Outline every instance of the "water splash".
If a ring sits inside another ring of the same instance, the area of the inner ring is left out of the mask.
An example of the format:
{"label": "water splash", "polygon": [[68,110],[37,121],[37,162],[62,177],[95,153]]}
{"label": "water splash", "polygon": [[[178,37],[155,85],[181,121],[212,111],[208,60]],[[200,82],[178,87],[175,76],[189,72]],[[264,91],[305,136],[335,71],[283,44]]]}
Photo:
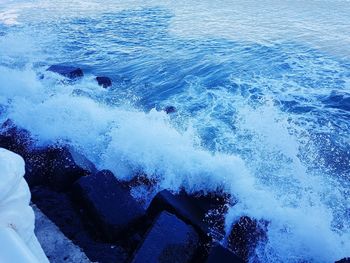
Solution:
{"label": "water splash", "polygon": [[[41,145],[57,141],[71,144],[96,163],[99,168],[111,169],[119,178],[128,180],[140,170],[158,181],[158,189],[168,188],[176,191],[184,187],[188,192],[200,190],[209,191],[220,189],[235,195],[238,203],[230,209],[226,219],[227,229],[241,214],[269,221],[267,242],[258,247],[255,254],[256,259],[263,262],[328,262],[345,257],[350,250],[349,201],[349,117],[346,102],[350,76],[350,64],[342,50],[329,34],[317,45],[317,32],[306,42],[304,37],[318,15],[327,11],[322,3],[306,23],[307,28],[299,24],[288,28],[277,22],[269,33],[263,36],[241,23],[242,29],[251,29],[239,39],[232,33],[237,27],[227,27],[228,19],[243,15],[235,13],[227,18],[224,10],[208,8],[207,1],[198,7],[206,19],[198,21],[186,10],[191,4],[180,8],[167,3],[162,6],[155,2],[147,4],[132,3],[117,4],[107,0],[105,6],[96,6],[97,1],[90,1],[80,6],[81,1],[58,2],[35,1],[31,3],[14,3],[20,24],[6,27],[6,34],[0,37],[0,100],[1,108],[0,121],[10,117],[19,125],[31,131]],[[84,66],[86,78],[73,84],[45,71],[49,61],[56,62],[70,61]],[[103,90],[93,81],[93,74],[109,74],[115,83],[110,91]],[[349,21],[342,15],[348,7],[346,1],[336,3],[344,9],[332,23],[334,31],[340,34],[341,28],[334,25],[340,21],[345,26]],[[178,112],[170,116],[154,110],[169,105],[175,106]],[[251,16],[257,9],[247,7],[244,21],[251,25]],[[287,17],[294,16],[299,9],[295,6],[283,10]],[[209,33],[201,29],[205,21],[216,21]],[[295,38],[280,34],[282,29],[289,33],[298,33]],[[186,28],[197,32],[194,37],[187,37]],[[258,18],[268,26],[269,21],[262,15]],[[302,21],[306,15],[301,15],[292,21]],[[339,91],[344,103],[337,101]],[[344,54],[344,58],[336,59],[339,54]],[[51,14],[42,16],[43,10]],[[13,4],[4,10],[14,9]],[[319,28],[323,33],[326,27]]]}

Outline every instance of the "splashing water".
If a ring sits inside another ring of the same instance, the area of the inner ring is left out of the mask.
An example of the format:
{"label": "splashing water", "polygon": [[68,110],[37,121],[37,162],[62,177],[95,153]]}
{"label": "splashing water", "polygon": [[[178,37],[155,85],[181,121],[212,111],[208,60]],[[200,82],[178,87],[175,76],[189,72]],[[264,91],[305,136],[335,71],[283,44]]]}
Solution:
{"label": "splashing water", "polygon": [[[119,178],[127,180],[140,170],[158,181],[158,188],[177,190],[184,187],[188,192],[224,190],[236,197],[238,203],[229,209],[226,219],[227,231],[235,220],[244,215],[269,221],[267,242],[257,247],[254,258],[261,262],[331,262],[350,255],[349,197],[350,163],[349,113],[350,107],[350,54],[348,49],[350,32],[350,3],[346,1],[287,1],[280,3],[269,1],[225,1],[219,4],[212,1],[178,3],[150,1],[146,3],[135,1],[64,1],[33,0],[29,1],[0,1],[0,122],[10,117],[18,125],[30,131],[42,145],[58,140],[73,145],[99,166],[112,170]],[[61,78],[45,71],[49,63],[67,62],[83,67],[87,77],[74,83],[67,83]],[[94,82],[93,75],[109,75],[113,80],[113,87],[109,90],[102,89]],[[169,105],[176,106],[177,112],[171,116],[157,110]]]}

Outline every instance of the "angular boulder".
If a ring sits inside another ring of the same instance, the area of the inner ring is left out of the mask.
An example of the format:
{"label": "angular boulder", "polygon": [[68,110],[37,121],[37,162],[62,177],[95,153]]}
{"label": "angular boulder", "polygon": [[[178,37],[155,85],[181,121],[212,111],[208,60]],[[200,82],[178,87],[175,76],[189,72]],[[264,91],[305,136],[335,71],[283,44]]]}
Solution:
{"label": "angular boulder", "polygon": [[[219,232],[223,231],[224,221],[224,212],[226,208],[225,203],[226,201],[224,197],[214,195],[200,196],[191,196],[183,192],[175,195],[167,190],[163,190],[154,197],[147,211],[150,217],[154,217],[164,210],[174,214],[182,220],[191,225],[194,226],[201,236],[205,238],[211,233],[214,228]],[[208,211],[220,211],[217,213],[211,213],[212,218],[208,217]],[[219,235],[221,233],[214,233]]]}
{"label": "angular boulder", "polygon": [[82,69],[78,67],[63,65],[51,65],[47,70],[61,75],[72,80],[75,79],[82,77],[84,75]]}
{"label": "angular boulder", "polygon": [[219,263],[217,262],[224,263],[244,263],[244,261],[233,253],[219,244],[214,244],[209,253],[209,255],[206,261],[206,263]]}
{"label": "angular boulder", "polygon": [[65,191],[69,190],[73,183],[81,177],[92,174],[96,171],[93,164],[73,150],[65,146],[53,145],[45,148],[33,150],[26,158],[26,173],[25,177],[30,186],[39,185],[48,185],[53,189],[59,191]]}
{"label": "angular boulder", "polygon": [[141,223],[145,213],[143,207],[134,200],[127,188],[116,179],[112,172],[105,170],[93,175],[82,177],[74,184],[73,191],[73,195],[77,205],[86,210],[86,212],[95,223],[95,227],[101,232],[101,236],[104,240],[111,241],[123,239],[124,235],[127,231],[131,232],[131,229],[137,228],[137,224]]}
{"label": "angular boulder", "polygon": [[64,235],[81,248],[89,259],[93,262],[105,263],[126,262],[127,258],[127,254],[125,250],[117,244],[105,243],[98,240],[95,235],[91,235],[89,227],[92,228],[92,222],[86,218],[82,219],[79,214],[67,193],[54,191],[46,187],[41,186],[37,186],[32,189],[32,201],[51,221],[55,223],[63,233]]}
{"label": "angular boulder", "polygon": [[112,81],[109,77],[99,76],[100,77],[96,77],[96,81],[98,82],[98,85],[104,87],[102,88],[107,88],[111,86],[112,86]]}
{"label": "angular boulder", "polygon": [[138,250],[135,253],[131,263],[186,263],[191,261],[199,244],[199,238],[195,230],[190,226],[186,224],[174,215],[163,211],[155,221]]}

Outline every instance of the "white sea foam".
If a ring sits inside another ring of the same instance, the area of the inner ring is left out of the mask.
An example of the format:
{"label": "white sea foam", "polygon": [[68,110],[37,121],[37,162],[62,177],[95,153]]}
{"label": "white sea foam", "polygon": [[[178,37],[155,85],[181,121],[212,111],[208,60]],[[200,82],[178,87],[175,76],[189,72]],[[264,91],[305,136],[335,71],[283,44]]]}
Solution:
{"label": "white sea foam", "polygon": [[[350,227],[348,221],[349,202],[344,188],[337,180],[319,171],[312,170],[301,153],[309,146],[311,136],[303,120],[282,111],[275,105],[274,94],[265,90],[265,98],[253,104],[248,97],[221,87],[210,89],[195,82],[185,91],[163,103],[177,106],[178,113],[171,117],[155,110],[144,112],[118,101],[117,105],[109,105],[98,99],[106,93],[92,81],[92,77],[87,76],[84,80],[71,85],[63,82],[57,75],[45,72],[45,79],[39,80],[37,76],[44,72],[36,65],[32,69],[33,62],[45,61],[45,55],[38,51],[37,43],[44,47],[46,38],[55,37],[52,27],[45,39],[34,41],[30,32],[15,32],[0,39],[2,65],[0,69],[0,103],[3,107],[0,121],[10,117],[18,125],[28,130],[43,144],[59,141],[71,144],[95,163],[99,169],[111,169],[119,178],[127,180],[140,170],[157,180],[159,189],[167,188],[176,191],[183,187],[188,191],[223,189],[236,197],[239,203],[230,209],[226,219],[227,230],[242,214],[269,221],[267,244],[260,245],[257,254],[262,262],[331,262],[349,255],[350,247]],[[79,1],[70,1],[71,10],[66,11],[58,1],[39,1],[38,10],[33,12],[50,11],[54,15],[34,18],[49,23],[61,16],[79,16],[79,10],[85,14],[100,14],[109,9],[120,10],[132,4],[116,5],[106,0],[106,6],[98,7],[92,2],[79,7]],[[191,27],[184,27],[185,18],[191,14],[178,7],[170,28],[171,33],[184,37],[195,30],[202,37],[208,33],[237,40],[236,27],[225,28],[217,22],[212,28],[201,30],[204,20]],[[247,34],[239,35],[247,41],[272,35],[254,31],[250,20],[241,24],[240,33],[248,29]],[[296,83],[289,83],[288,91],[295,95],[314,93],[328,94],[328,88],[311,90]],[[252,79],[251,87],[259,88],[266,87],[268,83],[280,89],[278,81],[266,77],[266,79]],[[315,151],[312,145],[306,152],[309,159],[317,163]],[[210,4],[204,3],[205,14],[218,20],[223,18],[208,13]],[[208,131],[215,133],[215,139],[212,143],[204,139]],[[308,29],[298,30],[299,24],[293,26],[291,32],[297,31],[304,37]],[[271,30],[274,36],[280,36],[279,22]],[[192,105],[202,105],[201,109],[189,114]],[[327,47],[341,53],[339,46],[343,44]],[[30,3],[23,8],[28,8],[25,15],[31,15]],[[246,18],[255,10],[248,9]],[[337,65],[328,65],[331,71]],[[225,116],[225,122],[217,116]],[[322,33],[326,28],[319,25]],[[323,6],[319,13],[326,12]],[[312,17],[312,24],[318,18]],[[291,95],[281,92],[284,97]],[[312,64],[304,67],[314,68]],[[348,43],[346,38],[342,43]],[[339,1],[340,6],[345,2]],[[264,15],[260,19],[266,19]]]}
{"label": "white sea foam", "polygon": [[262,248],[262,258],[267,257],[270,263],[272,259],[265,253],[269,253],[278,261],[285,257],[292,262],[302,258],[324,262],[344,257],[349,249],[349,234],[348,229],[339,230],[332,227],[332,207],[327,207],[322,200],[323,189],[327,188],[321,178],[308,175],[298,158],[298,144],[282,122],[278,122],[271,106],[256,109],[242,108],[238,114],[242,119],[240,129],[253,131],[259,135],[253,143],[261,143],[271,151],[283,151],[282,155],[288,156],[293,164],[286,168],[295,167],[292,171],[282,174],[276,174],[276,178],[283,175],[289,184],[279,186],[273,182],[273,174],[268,183],[258,176],[258,171],[254,171],[251,164],[247,167],[242,159],[232,154],[212,153],[201,147],[195,130],[176,130],[166,113],[153,110],[148,113],[104,105],[90,98],[71,95],[71,90],[60,84],[54,88],[45,86],[45,82],[40,82],[32,69],[17,70],[0,67],[1,83],[6,83],[0,87],[2,101],[9,101],[6,116],[14,120],[16,124],[29,130],[43,144],[57,140],[66,142],[76,147],[97,164],[100,169],[104,168],[111,169],[120,179],[130,179],[135,171],[143,171],[160,182],[158,187],[177,191],[182,186],[189,191],[222,189],[234,195],[240,202],[230,210],[226,220],[228,226],[241,215],[247,215],[257,218],[263,218],[270,221],[268,233],[270,241]]}

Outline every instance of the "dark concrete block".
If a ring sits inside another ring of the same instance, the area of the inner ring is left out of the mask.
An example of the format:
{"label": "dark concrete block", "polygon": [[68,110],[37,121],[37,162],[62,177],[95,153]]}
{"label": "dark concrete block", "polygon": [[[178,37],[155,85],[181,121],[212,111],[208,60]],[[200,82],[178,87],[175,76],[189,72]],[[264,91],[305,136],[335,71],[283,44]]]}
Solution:
{"label": "dark concrete block", "polygon": [[56,145],[34,150],[25,158],[26,164],[26,173],[25,177],[30,186],[37,185],[48,185],[53,189],[59,191],[65,191],[69,190],[73,183],[81,177],[92,174],[96,171],[93,164],[87,165],[88,161],[72,149],[65,146],[54,146]]}
{"label": "dark concrete block", "polygon": [[73,241],[72,242],[80,247],[93,263],[94,262],[107,263],[126,262],[127,258],[127,252],[118,244],[105,243],[100,241],[87,230],[92,228],[92,223],[86,218],[82,219],[70,199],[67,193],[53,191],[46,187],[38,186],[33,188],[32,189],[32,200],[41,211],[52,221],[57,225],[67,238]]}
{"label": "dark concrete block", "polygon": [[99,83],[97,84],[103,87],[103,88],[107,88],[111,86],[112,86],[112,82],[110,78],[108,77],[96,77],[96,81]]}
{"label": "dark concrete block", "polygon": [[72,80],[75,79],[82,77],[84,75],[82,69],[81,69],[78,67],[69,66],[63,65],[52,65],[46,70],[49,71],[59,74]]}
{"label": "dark concrete block", "polygon": [[101,236],[107,240],[115,240],[122,239],[124,233],[137,225],[142,219],[145,213],[144,209],[133,198],[126,187],[120,183],[110,171],[104,170],[96,174],[80,178],[75,184],[73,189],[74,197],[78,205],[87,210],[87,212],[94,221],[96,225],[96,227],[102,234]]}
{"label": "dark concrete block", "polygon": [[162,212],[156,220],[148,233],[139,249],[135,252],[132,263],[185,263],[190,262],[199,244],[199,239],[197,234],[193,228],[177,218],[177,217],[167,212]]}
{"label": "dark concrete block", "polygon": [[[224,220],[224,214],[227,207],[225,206],[226,202],[225,197],[213,195],[201,196],[191,196],[185,193],[173,194],[167,190],[163,190],[156,195],[152,201],[147,211],[150,217],[153,217],[165,210],[176,215],[176,216],[195,227],[202,237],[206,237],[211,233],[214,228],[217,233],[216,234],[220,235],[219,231],[223,232]],[[211,216],[207,216],[209,211],[216,211],[216,213],[211,213]]]}
{"label": "dark concrete block", "polygon": [[206,263],[244,263],[244,261],[233,253],[219,244],[214,244],[210,251],[209,255],[206,261]]}

